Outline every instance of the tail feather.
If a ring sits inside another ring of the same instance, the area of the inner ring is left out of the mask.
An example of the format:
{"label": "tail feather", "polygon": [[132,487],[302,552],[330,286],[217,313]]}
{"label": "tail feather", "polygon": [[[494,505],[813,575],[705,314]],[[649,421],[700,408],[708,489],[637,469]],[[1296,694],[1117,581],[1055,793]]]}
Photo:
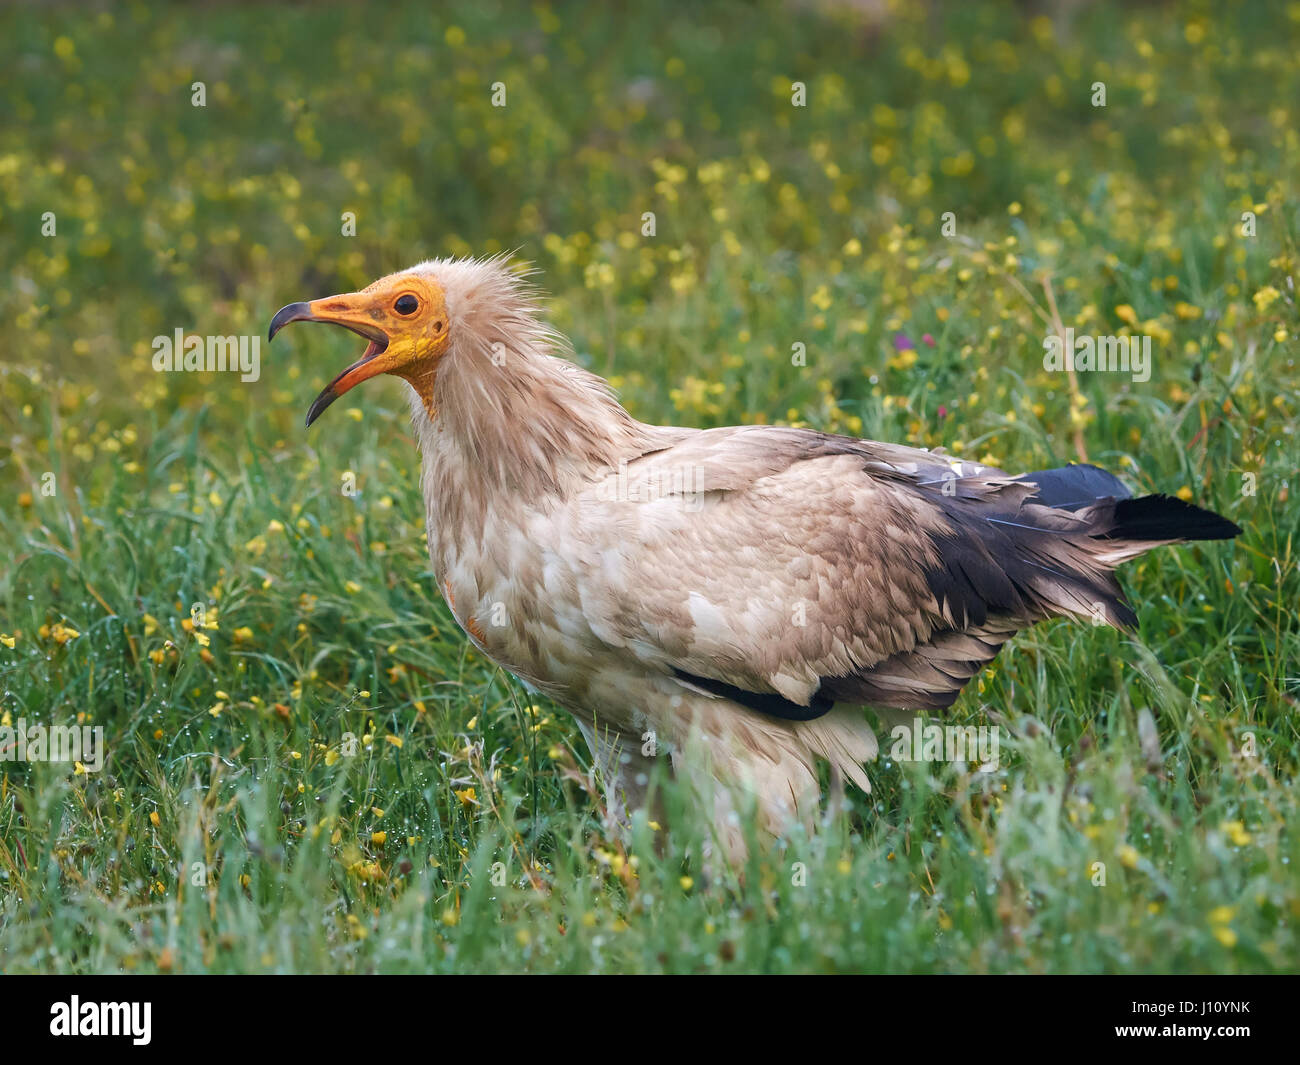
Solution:
{"label": "tail feather", "polygon": [[1113,525],[1103,533],[1098,534],[1100,538],[1141,542],[1198,541],[1231,539],[1243,532],[1239,526],[1218,514],[1167,495],[1155,494],[1142,497],[1118,500],[1114,510]]}
{"label": "tail feather", "polygon": [[1231,539],[1242,532],[1235,523],[1215,513],[1170,496],[1157,494],[1134,498],[1124,484],[1112,474],[1098,467],[1086,464],[1070,464],[1062,467],[1023,474],[1016,480],[1034,483],[1036,491],[1027,501],[1060,510],[1075,511],[1085,508],[1095,508],[1094,513],[1104,524],[1092,534],[1099,538],[1144,543]]}

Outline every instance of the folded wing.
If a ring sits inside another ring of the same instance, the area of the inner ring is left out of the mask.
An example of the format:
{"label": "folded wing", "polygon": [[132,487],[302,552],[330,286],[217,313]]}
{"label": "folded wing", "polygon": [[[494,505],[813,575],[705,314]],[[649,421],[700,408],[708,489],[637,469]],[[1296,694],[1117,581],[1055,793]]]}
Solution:
{"label": "folded wing", "polygon": [[600,552],[601,564],[592,577],[618,606],[607,611],[606,637],[691,689],[734,700],[760,713],[798,720],[816,718],[838,702],[912,708],[944,708],[1017,630],[1048,616],[1076,616],[1125,627],[1136,620],[1110,570],[1120,561],[1170,537],[1169,522],[1146,525],[1141,542],[1125,540],[1115,511],[1129,495],[1118,479],[1092,466],[1074,466],[1019,477],[925,451],[779,427],[743,427],[694,433],[628,463],[595,497],[615,507],[617,535]]}

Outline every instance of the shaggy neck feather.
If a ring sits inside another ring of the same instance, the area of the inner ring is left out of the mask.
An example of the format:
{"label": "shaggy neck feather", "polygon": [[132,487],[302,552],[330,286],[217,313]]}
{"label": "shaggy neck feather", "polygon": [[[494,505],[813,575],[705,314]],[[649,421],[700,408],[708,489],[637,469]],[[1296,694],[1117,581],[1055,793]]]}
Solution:
{"label": "shaggy neck feather", "polygon": [[478,263],[429,263],[445,290],[453,327],[451,344],[421,389],[413,384],[412,410],[423,457],[427,497],[443,519],[480,516],[490,503],[504,499],[544,505],[545,497],[570,491],[642,450],[651,428],[636,421],[618,404],[603,380],[550,352],[563,349],[563,340],[541,323],[529,290],[515,275]]}

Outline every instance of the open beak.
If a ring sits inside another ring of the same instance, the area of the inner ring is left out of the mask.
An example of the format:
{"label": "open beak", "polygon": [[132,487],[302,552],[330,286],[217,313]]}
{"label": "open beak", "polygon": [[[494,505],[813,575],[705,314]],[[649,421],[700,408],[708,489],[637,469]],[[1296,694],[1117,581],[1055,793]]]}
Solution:
{"label": "open beak", "polygon": [[376,322],[369,298],[362,293],[328,297],[315,301],[294,303],[281,308],[272,318],[268,332],[268,343],[287,324],[299,321],[324,322],[342,326],[367,339],[369,343],[360,359],[350,365],[322,390],[311,405],[305,423],[309,427],[330,404],[357,384],[386,370],[388,361],[380,358],[387,350],[390,338]]}

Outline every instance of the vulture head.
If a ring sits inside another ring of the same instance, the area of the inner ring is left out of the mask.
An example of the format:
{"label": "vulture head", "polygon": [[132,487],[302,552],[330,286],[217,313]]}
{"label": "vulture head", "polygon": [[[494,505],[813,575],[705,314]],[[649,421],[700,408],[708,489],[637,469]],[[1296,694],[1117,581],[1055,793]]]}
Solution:
{"label": "vulture head", "polygon": [[305,422],[309,427],[332,402],[361,382],[384,372],[402,377],[429,403],[437,365],[451,342],[452,327],[445,289],[434,274],[418,268],[384,277],[359,292],[330,296],[308,302],[292,303],[280,309],[269,324],[268,341],[289,323],[302,321],[331,323],[345,328],[369,340],[363,354],[327,385],[312,403]]}

